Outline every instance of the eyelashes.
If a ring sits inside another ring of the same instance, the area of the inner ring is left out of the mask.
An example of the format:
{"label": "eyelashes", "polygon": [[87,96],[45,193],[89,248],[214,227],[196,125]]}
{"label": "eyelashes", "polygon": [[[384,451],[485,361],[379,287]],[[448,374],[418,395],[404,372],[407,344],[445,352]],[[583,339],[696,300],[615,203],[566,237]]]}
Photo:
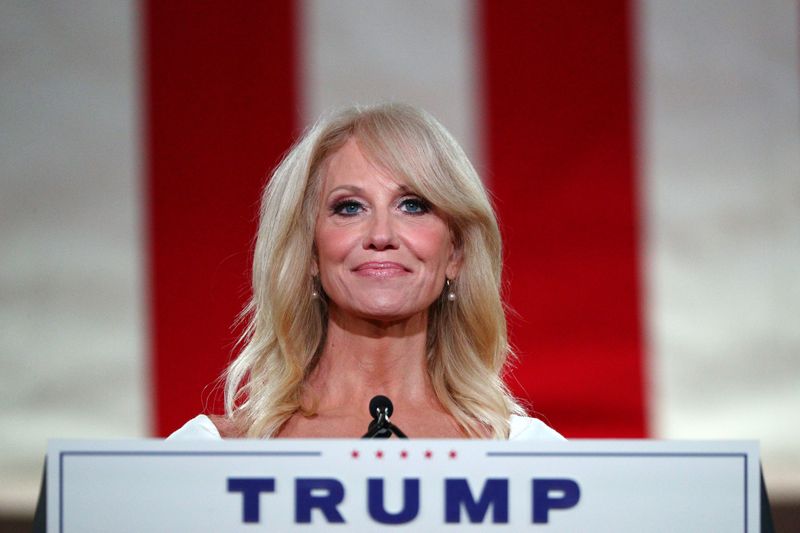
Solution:
{"label": "eyelashes", "polygon": [[[364,212],[366,208],[365,204],[358,200],[350,198],[345,198],[334,202],[330,208],[331,214],[349,217],[356,216]],[[428,213],[432,210],[431,204],[425,200],[415,195],[410,197],[405,197],[400,199],[397,205],[397,209],[409,215],[420,215]]]}
{"label": "eyelashes", "polygon": [[353,216],[359,214],[364,208],[363,204],[355,200],[349,199],[336,201],[331,208],[331,212],[334,214],[348,216]]}
{"label": "eyelashes", "polygon": [[429,203],[421,198],[417,197],[412,197],[401,200],[400,206],[403,211],[410,214],[423,214],[431,211],[431,207]]}

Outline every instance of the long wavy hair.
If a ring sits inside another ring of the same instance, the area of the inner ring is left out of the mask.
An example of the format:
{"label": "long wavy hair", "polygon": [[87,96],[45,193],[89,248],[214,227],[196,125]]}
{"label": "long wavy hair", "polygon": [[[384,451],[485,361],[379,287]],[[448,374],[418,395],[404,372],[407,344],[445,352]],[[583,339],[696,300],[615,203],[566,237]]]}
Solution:
{"label": "long wavy hair", "polygon": [[402,103],[347,107],[322,118],[302,136],[275,169],[263,192],[252,274],[252,297],[241,316],[247,325],[240,341],[241,351],[225,373],[225,405],[227,417],[244,437],[266,438],[275,435],[294,413],[312,414],[314,408],[303,404],[305,382],[318,362],[326,333],[328,314],[325,298],[312,298],[312,265],[315,255],[314,233],[326,160],[352,137],[372,163],[405,181],[408,187],[432,204],[446,220],[462,257],[460,272],[452,283],[458,299],[450,303],[444,290],[428,311],[427,351],[428,370],[436,397],[469,437],[508,438],[510,414],[525,414],[506,387],[501,375],[510,353],[501,293],[501,240],[495,215],[480,179],[459,144],[439,122],[422,110]]}

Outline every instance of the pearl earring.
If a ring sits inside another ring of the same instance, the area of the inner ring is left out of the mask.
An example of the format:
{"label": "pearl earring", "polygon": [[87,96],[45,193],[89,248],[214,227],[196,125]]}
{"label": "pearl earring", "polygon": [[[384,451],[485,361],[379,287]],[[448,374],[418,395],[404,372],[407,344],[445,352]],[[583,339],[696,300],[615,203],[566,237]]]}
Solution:
{"label": "pearl earring", "polygon": [[320,297],[320,293],[318,288],[319,284],[318,278],[314,277],[312,279],[312,285],[311,298],[313,299],[317,299]]}
{"label": "pearl earring", "polygon": [[447,300],[450,302],[454,302],[456,299],[456,295],[452,287],[451,286],[452,283],[450,279],[446,279]]}

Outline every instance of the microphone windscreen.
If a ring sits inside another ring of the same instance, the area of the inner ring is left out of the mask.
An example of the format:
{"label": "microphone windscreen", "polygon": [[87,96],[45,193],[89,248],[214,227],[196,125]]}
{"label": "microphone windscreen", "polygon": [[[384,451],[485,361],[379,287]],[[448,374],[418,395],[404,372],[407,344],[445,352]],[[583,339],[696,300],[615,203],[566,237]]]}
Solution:
{"label": "microphone windscreen", "polygon": [[393,405],[391,401],[388,397],[381,395],[377,395],[371,399],[369,406],[369,410],[370,414],[373,418],[377,419],[378,413],[386,410],[387,414],[387,417],[391,417],[393,412]]}

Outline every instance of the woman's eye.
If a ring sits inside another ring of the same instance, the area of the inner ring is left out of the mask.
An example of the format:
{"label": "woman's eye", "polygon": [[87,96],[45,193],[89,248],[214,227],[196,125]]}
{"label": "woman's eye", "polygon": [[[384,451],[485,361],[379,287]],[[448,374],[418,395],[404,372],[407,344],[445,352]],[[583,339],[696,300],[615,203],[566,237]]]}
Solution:
{"label": "woman's eye", "polygon": [[412,214],[416,214],[427,213],[430,209],[429,205],[423,200],[419,198],[407,198],[401,201],[400,207],[402,211]]}
{"label": "woman's eye", "polygon": [[345,200],[335,204],[332,210],[335,214],[350,216],[360,213],[363,207],[359,202],[352,200]]}

